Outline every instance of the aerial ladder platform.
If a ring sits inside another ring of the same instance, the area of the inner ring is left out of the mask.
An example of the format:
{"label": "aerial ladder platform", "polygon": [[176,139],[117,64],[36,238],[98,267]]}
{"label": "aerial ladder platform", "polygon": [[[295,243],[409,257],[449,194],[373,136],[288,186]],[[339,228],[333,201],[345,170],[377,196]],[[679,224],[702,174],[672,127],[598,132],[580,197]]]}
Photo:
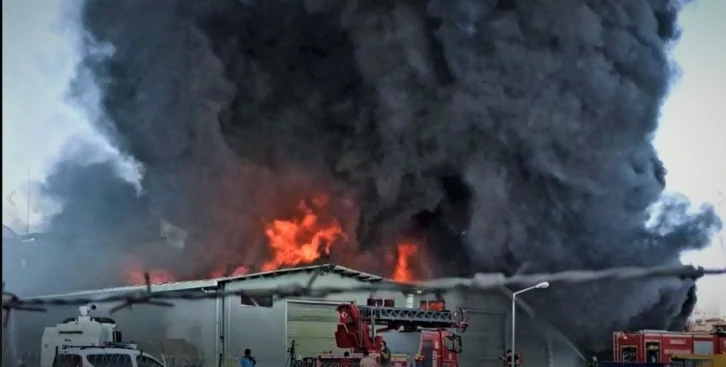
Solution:
{"label": "aerial ladder platform", "polygon": [[[468,325],[465,319],[465,313],[461,308],[454,311],[440,309],[436,310],[378,306],[349,304],[340,304],[337,308],[339,315],[339,322],[335,335],[336,343],[339,348],[353,348],[357,350],[379,350],[381,339],[376,333],[394,330],[405,332],[425,331],[436,333],[448,333],[445,335],[454,335],[445,329],[457,329],[464,333]],[[384,328],[376,330],[374,326],[384,326]]]}
{"label": "aerial ladder platform", "polygon": [[396,324],[404,326],[420,327],[425,328],[456,328],[461,329],[465,328],[463,310],[454,311],[442,310],[441,311],[393,307],[361,306],[356,306],[359,312],[359,316],[361,321],[374,325],[387,325]]}

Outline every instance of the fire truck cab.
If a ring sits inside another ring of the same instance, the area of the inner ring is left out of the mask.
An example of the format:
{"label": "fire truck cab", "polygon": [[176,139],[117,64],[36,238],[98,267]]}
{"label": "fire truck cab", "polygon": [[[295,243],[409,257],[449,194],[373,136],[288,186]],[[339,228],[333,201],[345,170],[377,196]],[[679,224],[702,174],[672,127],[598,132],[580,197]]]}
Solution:
{"label": "fire truck cab", "polygon": [[[318,357],[319,366],[324,366],[329,363],[336,362],[342,365],[357,365],[363,356],[363,351],[367,351],[379,364],[384,340],[390,350],[392,367],[458,367],[457,354],[462,351],[461,337],[450,329],[466,330],[467,324],[464,320],[464,310],[446,311],[444,301],[422,301],[419,309],[394,307],[393,300],[385,300],[369,299],[367,306],[351,304],[342,304],[337,307],[340,320],[335,333],[336,344],[338,348],[351,350],[351,354],[347,356],[324,354]],[[384,328],[376,329],[376,325]]]}
{"label": "fire truck cab", "polygon": [[726,325],[719,325],[711,332],[673,332],[657,330],[643,330],[631,333],[619,332],[614,333],[613,339],[614,343],[613,353],[615,362],[670,363],[674,356],[703,355],[715,355],[726,354]]}

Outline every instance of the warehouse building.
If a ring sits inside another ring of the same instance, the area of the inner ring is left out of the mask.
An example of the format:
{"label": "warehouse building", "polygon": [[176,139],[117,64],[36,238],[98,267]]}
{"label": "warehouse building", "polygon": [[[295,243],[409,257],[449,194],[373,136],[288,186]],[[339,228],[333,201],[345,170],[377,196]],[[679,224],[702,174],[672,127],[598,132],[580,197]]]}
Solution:
{"label": "warehouse building", "polygon": [[[334,333],[338,323],[337,305],[349,302],[365,305],[369,297],[394,300],[396,307],[415,307],[422,301],[433,299],[430,295],[382,292],[372,293],[353,293],[347,292],[323,298],[300,297],[281,299],[241,296],[193,301],[173,301],[174,307],[134,305],[132,309],[124,309],[112,315],[123,332],[125,340],[132,340],[151,354],[185,355],[185,362],[176,361],[175,365],[236,366],[238,362],[231,356],[239,356],[246,347],[251,349],[260,366],[285,366],[289,363],[287,350],[295,341],[295,355],[309,358],[325,351],[343,354],[335,345]],[[469,327],[462,335],[463,352],[459,355],[460,367],[502,366],[499,358],[509,346],[511,298],[506,290],[475,294],[450,293],[444,297],[447,309],[466,309]],[[154,292],[208,292],[218,290],[232,291],[282,287],[298,284],[306,285],[314,275],[316,287],[332,286],[343,287],[390,281],[381,277],[334,265],[317,265],[218,279],[164,284],[152,287]],[[582,356],[563,336],[534,317],[526,305],[520,304],[517,322],[517,350],[522,356],[526,366],[565,367],[582,365]],[[17,347],[23,350],[29,367],[34,354],[26,352],[40,346],[40,335],[43,329],[77,313],[74,308],[54,308],[47,313],[15,313],[7,331]],[[138,290],[143,291],[144,287],[125,287],[76,293],[66,296],[92,298]],[[99,303],[96,313],[101,316],[115,305]]]}

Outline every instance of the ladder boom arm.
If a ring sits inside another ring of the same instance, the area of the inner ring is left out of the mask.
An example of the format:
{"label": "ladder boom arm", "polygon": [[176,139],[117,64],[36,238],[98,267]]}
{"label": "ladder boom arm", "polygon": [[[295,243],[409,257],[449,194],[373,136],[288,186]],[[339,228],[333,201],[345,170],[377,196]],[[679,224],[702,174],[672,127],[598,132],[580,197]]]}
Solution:
{"label": "ladder boom arm", "polygon": [[419,328],[429,328],[442,329],[455,328],[465,331],[468,325],[464,320],[465,316],[464,311],[460,309],[455,311],[441,311],[403,308],[389,307],[359,306],[351,303],[339,305],[337,309],[340,319],[335,335],[338,348],[350,348],[375,350],[377,343],[372,337],[371,328],[375,325],[384,325],[389,329],[398,329],[403,327],[405,331],[413,331]]}
{"label": "ladder boom arm", "polygon": [[436,327],[441,328],[458,327],[455,313],[450,311],[439,311],[412,309],[406,308],[384,307],[357,306],[360,312],[360,317],[363,321],[375,324],[405,323],[423,327]]}
{"label": "ladder boom arm", "polygon": [[393,328],[397,328],[401,326],[412,328],[418,327],[429,328],[451,328],[466,329],[466,322],[464,322],[464,310],[450,311],[441,311],[405,308],[347,305],[339,307],[339,312],[341,312],[341,323],[345,318],[352,317],[352,322],[374,325],[383,325]]}

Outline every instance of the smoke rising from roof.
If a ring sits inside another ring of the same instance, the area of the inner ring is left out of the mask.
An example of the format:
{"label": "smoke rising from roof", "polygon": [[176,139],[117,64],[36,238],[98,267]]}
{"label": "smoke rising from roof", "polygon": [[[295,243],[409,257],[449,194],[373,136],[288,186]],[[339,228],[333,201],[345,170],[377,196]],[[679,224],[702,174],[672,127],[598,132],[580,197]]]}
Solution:
{"label": "smoke rising from roof", "polygon": [[[109,2],[85,0],[81,22],[88,33],[89,45],[110,44],[115,52],[102,59],[89,54],[82,69],[91,72],[101,89],[103,110],[121,149],[145,165],[144,186],[146,203],[204,240],[206,257],[224,256],[234,246],[260,247],[250,233],[267,216],[268,204],[323,185],[333,192],[354,196],[361,207],[356,234],[361,248],[379,247],[387,236],[414,224],[427,233],[429,249],[443,262],[455,261],[460,271],[542,272],[630,265],[651,266],[678,262],[681,251],[705,247],[721,223],[710,207],[692,213],[685,197],[664,194],[666,172],[652,145],[660,108],[675,70],[666,53],[677,37],[676,17],[682,3],[674,0],[604,1],[433,0],[396,2],[307,0],[289,1],[178,0]],[[594,349],[603,348],[613,330],[632,328],[676,328],[684,323],[695,302],[694,280],[672,279],[624,283],[600,283],[574,287],[558,285],[524,297],[535,309],[579,344]],[[112,197],[130,205],[133,199],[120,195]]]}

